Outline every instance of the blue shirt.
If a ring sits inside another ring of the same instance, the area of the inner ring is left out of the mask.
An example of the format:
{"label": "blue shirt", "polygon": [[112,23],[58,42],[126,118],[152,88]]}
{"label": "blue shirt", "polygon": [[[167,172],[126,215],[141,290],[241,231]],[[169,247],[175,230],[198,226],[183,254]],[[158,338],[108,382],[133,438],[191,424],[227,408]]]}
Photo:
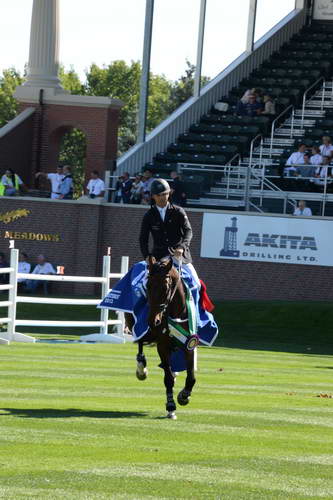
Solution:
{"label": "blue shirt", "polygon": [[66,176],[61,182],[59,189],[60,194],[64,195],[65,196],[71,194],[73,189],[73,178],[70,176]]}

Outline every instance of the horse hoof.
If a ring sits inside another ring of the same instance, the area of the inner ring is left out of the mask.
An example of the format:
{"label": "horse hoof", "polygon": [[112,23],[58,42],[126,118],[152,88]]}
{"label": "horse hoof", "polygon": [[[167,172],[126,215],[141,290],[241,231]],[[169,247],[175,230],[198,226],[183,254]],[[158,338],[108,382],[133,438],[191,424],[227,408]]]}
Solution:
{"label": "horse hoof", "polygon": [[136,371],[136,376],[138,380],[142,381],[146,379],[148,375],[148,370],[142,363],[138,363]]}
{"label": "horse hoof", "polygon": [[169,411],[167,415],[167,418],[173,420],[177,420],[177,417],[175,412]]}
{"label": "horse hoof", "polygon": [[190,393],[186,392],[188,391],[181,390],[183,391],[180,391],[177,397],[178,404],[182,406],[186,406],[189,403],[190,399]]}

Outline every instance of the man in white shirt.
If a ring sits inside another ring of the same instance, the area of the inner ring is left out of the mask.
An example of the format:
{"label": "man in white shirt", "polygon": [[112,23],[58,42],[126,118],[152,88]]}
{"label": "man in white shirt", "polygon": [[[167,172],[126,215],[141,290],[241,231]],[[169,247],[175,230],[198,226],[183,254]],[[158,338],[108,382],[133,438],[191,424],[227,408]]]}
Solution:
{"label": "man in white shirt", "polygon": [[[37,264],[31,274],[56,274],[55,270],[51,263],[47,262],[44,255],[37,255]],[[44,289],[44,293],[47,294],[47,281],[43,280],[28,280],[26,284],[27,291],[35,291],[38,287],[38,286],[42,285]]]}
{"label": "man in white shirt", "polygon": [[331,159],[332,158],[328,156],[324,156],[322,161],[322,165],[317,166],[316,170],[315,170],[313,182],[318,186],[324,187],[326,182],[326,184],[330,184],[332,181],[332,170],[331,168],[329,173],[329,168]]}
{"label": "man in white shirt", "polygon": [[[27,261],[28,257],[26,253],[22,252],[20,252],[19,256],[18,271],[19,273],[23,273],[27,274],[30,273],[31,269],[31,264]],[[24,284],[26,284],[27,279],[19,278],[18,277],[17,282],[23,285]]]}
{"label": "man in white shirt", "polygon": [[286,163],[286,165],[284,169],[284,173],[286,176],[295,175],[296,170],[296,166],[305,164],[304,163],[304,156],[306,149],[306,145],[304,144],[300,144],[297,152],[292,153],[289,157]]}
{"label": "man in white shirt", "polygon": [[60,164],[55,173],[36,172],[36,178],[42,176],[46,178],[50,181],[51,185],[51,199],[59,199],[60,195],[60,185],[64,177],[63,168]]}
{"label": "man in white shirt", "polygon": [[332,158],[333,152],[333,147],[331,139],[331,137],[327,136],[323,136],[322,139],[323,144],[319,147],[320,151],[322,156],[327,156],[331,158]]}
{"label": "man in white shirt", "polygon": [[298,207],[295,208],[293,215],[298,216],[312,216],[312,212],[310,208],[306,206],[306,202],[304,200],[300,200],[298,203]]}
{"label": "man in white shirt", "polygon": [[92,198],[100,197],[104,197],[105,189],[105,184],[103,180],[99,177],[99,172],[95,169],[91,174],[91,178],[88,183],[86,188],[86,192],[87,192],[89,197]]}

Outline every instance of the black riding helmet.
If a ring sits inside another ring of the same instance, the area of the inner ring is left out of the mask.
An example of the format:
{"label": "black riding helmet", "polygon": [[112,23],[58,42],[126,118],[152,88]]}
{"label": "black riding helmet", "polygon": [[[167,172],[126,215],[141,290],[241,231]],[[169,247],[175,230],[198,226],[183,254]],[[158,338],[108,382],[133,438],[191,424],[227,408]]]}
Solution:
{"label": "black riding helmet", "polygon": [[151,195],[157,195],[170,192],[170,186],[168,182],[164,179],[156,179],[152,182],[150,190]]}

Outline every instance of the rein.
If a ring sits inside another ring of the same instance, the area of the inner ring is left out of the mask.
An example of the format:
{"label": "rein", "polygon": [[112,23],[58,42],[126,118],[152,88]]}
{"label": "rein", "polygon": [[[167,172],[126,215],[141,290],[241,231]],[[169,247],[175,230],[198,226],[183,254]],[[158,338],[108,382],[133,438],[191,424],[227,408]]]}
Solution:
{"label": "rein", "polygon": [[178,278],[175,285],[173,290],[171,293],[170,297],[168,298],[166,303],[162,304],[160,304],[160,307],[162,307],[161,312],[163,314],[165,313],[168,307],[171,303],[174,297],[177,290],[179,284],[181,280],[182,263],[182,259],[181,257],[177,260],[179,260],[179,265]]}

